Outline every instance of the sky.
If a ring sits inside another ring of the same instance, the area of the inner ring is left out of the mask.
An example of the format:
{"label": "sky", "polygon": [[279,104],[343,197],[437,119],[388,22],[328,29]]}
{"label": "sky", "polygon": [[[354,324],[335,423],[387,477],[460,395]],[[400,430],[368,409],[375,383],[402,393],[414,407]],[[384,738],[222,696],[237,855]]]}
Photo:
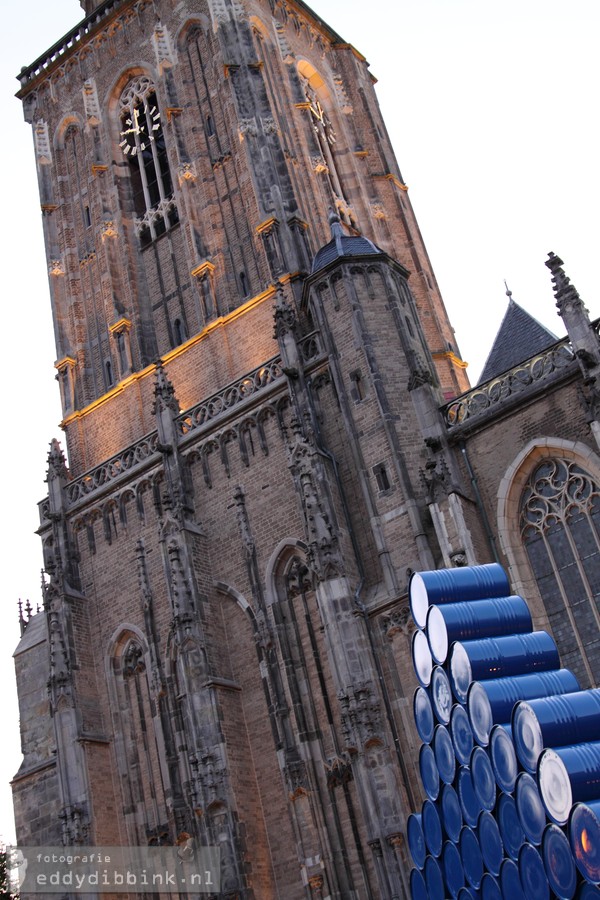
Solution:
{"label": "sky", "polygon": [[[311,7],[348,42],[354,44],[370,62],[385,119],[416,214],[471,380],[475,384],[506,308],[505,279],[515,300],[558,336],[565,334],[554,305],[549,272],[543,264],[550,250],[562,257],[568,274],[594,319],[600,315],[598,265],[600,191],[598,106],[600,5],[597,0],[438,0],[312,0]],[[3,11],[3,51],[0,57],[0,103],[3,126],[2,168],[4,213],[0,218],[0,264],[3,282],[3,354],[6,456],[0,479],[3,588],[0,606],[0,676],[3,686],[3,736],[0,748],[0,838],[14,839],[9,781],[20,765],[17,704],[11,656],[18,641],[17,600],[29,598],[34,606],[40,602],[41,543],[34,533],[38,523],[37,504],[47,492],[44,480],[49,441],[61,437],[59,396],[53,366],[55,355],[31,133],[23,119],[14,76],[83,18],[78,0],[28,0],[27,4],[7,3]]]}

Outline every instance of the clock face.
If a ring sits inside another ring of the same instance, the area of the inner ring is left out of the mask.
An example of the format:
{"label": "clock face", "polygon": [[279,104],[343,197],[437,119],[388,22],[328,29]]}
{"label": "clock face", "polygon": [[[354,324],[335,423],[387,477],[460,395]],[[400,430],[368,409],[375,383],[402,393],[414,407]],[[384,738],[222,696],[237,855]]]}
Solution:
{"label": "clock face", "polygon": [[133,107],[129,114],[126,113],[122,120],[124,127],[120,133],[121,140],[119,143],[125,155],[134,156],[145,150],[156,137],[160,129],[160,113],[155,105],[145,103]]}

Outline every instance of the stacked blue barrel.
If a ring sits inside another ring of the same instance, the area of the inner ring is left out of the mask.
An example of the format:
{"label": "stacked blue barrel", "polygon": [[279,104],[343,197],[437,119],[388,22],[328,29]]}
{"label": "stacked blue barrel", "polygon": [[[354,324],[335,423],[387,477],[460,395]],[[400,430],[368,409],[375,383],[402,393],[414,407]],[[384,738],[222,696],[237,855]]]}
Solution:
{"label": "stacked blue barrel", "polygon": [[418,763],[427,800],[407,821],[407,839],[415,867],[411,873],[412,898],[437,900],[479,898],[486,900],[540,900],[600,897],[600,689],[582,690],[572,671],[561,667],[556,643],[546,631],[536,631],[525,599],[511,593],[507,575],[499,564],[413,573],[409,586],[410,609],[416,628],[412,644],[412,660],[419,684],[412,701],[416,727],[422,742]]}

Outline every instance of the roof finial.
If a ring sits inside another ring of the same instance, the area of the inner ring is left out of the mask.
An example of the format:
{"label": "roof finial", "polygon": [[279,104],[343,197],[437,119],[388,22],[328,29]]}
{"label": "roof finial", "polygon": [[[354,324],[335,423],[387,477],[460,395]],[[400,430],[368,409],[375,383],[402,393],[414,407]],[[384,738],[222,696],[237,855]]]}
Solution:
{"label": "roof finial", "polygon": [[506,290],[506,296],[509,298],[509,302],[512,302],[512,292],[508,287],[506,279],[504,279],[504,282]]}
{"label": "roof finial", "polygon": [[336,248],[338,255],[343,256],[343,251],[342,238],[344,233],[342,227],[338,214],[335,210],[331,209],[329,215],[329,221],[332,239],[334,239],[336,243]]}

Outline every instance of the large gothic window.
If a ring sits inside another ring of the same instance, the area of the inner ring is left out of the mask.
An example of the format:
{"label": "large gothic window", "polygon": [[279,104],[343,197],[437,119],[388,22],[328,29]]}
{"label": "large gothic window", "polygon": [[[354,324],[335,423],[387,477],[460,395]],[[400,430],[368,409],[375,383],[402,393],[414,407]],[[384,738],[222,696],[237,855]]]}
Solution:
{"label": "large gothic window", "polygon": [[130,82],[120,98],[120,147],[129,162],[137,229],[143,247],[164,233],[179,220],[173,197],[173,188],[165,142],[163,125],[154,87],[148,77],[139,77]]}
{"label": "large gothic window", "polygon": [[555,636],[561,649],[562,664],[575,671],[583,686],[600,683],[600,615],[598,601],[600,594],[600,487],[588,473],[573,461],[561,458],[547,458],[538,464],[530,476],[521,497],[520,508],[520,522],[521,536]]}

